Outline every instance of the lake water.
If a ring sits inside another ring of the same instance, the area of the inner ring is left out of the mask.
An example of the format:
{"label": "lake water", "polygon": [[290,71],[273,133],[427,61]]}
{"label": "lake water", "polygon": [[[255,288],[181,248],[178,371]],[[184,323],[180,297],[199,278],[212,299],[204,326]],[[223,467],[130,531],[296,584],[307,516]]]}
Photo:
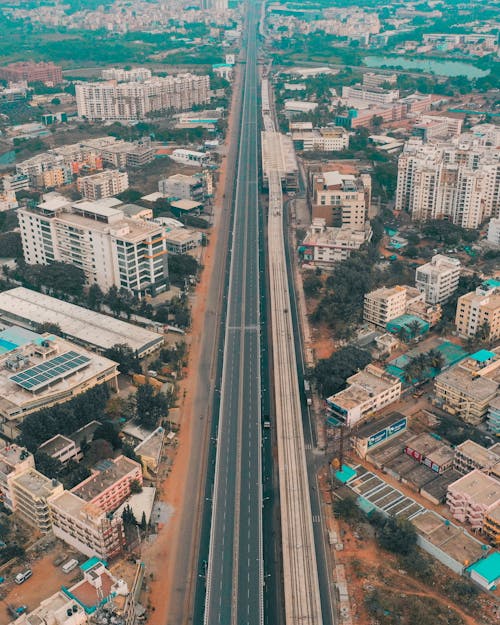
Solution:
{"label": "lake water", "polygon": [[489,74],[491,70],[482,70],[468,63],[457,61],[450,61],[427,59],[417,59],[401,57],[369,56],[363,57],[363,63],[367,66],[373,68],[379,68],[385,65],[389,68],[390,67],[412,71],[413,70],[420,70],[424,72],[447,77],[461,76],[465,76],[469,79],[480,78]]}

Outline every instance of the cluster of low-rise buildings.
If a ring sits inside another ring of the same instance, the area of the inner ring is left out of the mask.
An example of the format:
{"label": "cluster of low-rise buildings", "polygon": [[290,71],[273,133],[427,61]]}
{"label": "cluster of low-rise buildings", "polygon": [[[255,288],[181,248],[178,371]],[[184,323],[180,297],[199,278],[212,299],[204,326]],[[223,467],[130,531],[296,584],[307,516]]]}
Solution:
{"label": "cluster of low-rise buildings", "polygon": [[[124,169],[141,167],[153,161],[156,154],[149,138],[134,142],[119,140],[114,137],[109,136],[86,140],[80,143],[67,145],[54,148],[16,164],[16,173],[18,177],[8,177],[10,185],[18,189],[30,186],[34,188],[47,189],[63,186],[72,183],[75,176],[102,170],[105,165],[118,169]],[[118,187],[123,187],[126,179],[115,174],[110,174],[109,179],[122,180]],[[27,180],[27,186],[20,187],[20,183]]]}

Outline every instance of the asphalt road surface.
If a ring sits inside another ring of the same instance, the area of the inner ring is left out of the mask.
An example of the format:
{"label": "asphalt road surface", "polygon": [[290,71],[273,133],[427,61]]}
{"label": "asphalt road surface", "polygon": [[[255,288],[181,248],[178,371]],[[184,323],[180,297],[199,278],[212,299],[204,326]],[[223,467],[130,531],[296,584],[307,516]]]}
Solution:
{"label": "asphalt road surface", "polygon": [[253,2],[248,4],[248,18],[245,41],[246,59],[243,82],[243,99],[237,172],[225,335],[217,447],[205,608],[205,624],[210,625],[261,625],[263,609],[261,422],[259,268],[259,189],[258,172],[259,154],[257,48],[257,7]]}

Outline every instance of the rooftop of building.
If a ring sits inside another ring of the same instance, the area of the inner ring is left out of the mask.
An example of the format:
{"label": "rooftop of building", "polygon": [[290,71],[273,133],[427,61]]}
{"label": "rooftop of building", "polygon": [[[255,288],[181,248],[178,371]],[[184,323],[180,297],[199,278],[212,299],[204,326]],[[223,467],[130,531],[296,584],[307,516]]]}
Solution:
{"label": "rooftop of building", "polygon": [[180,244],[185,243],[189,243],[195,240],[199,239],[200,235],[197,231],[187,229],[183,227],[181,228],[177,228],[167,231],[164,236],[166,241],[172,243],[176,243]]}
{"label": "rooftop of building", "polygon": [[473,571],[485,579],[488,584],[491,584],[500,579],[500,552],[495,551],[482,560],[479,561],[470,566],[468,570]]}
{"label": "rooftop of building", "polygon": [[75,443],[76,445],[80,446],[84,441],[88,442],[92,440],[95,430],[102,424],[98,421],[94,420],[89,423],[83,426],[74,432],[69,436]]}
{"label": "rooftop of building", "polygon": [[56,435],[39,446],[39,450],[51,456],[58,453],[63,450],[70,446],[74,446],[74,441],[70,438],[60,434]]}
{"label": "rooftop of building", "polygon": [[360,439],[367,438],[395,423],[408,418],[400,412],[391,412],[391,413],[364,423],[357,428],[355,436]]}
{"label": "rooftop of building", "polygon": [[493,509],[489,510],[486,516],[494,523],[500,525],[500,501]]}
{"label": "rooftop of building", "polygon": [[456,269],[460,267],[460,260],[440,254],[436,254],[438,255],[433,256],[430,262],[424,264],[417,268],[417,272],[425,272],[436,275],[446,270],[452,269]]}
{"label": "rooftop of building", "polygon": [[432,511],[428,510],[413,518],[412,522],[420,535],[451,557],[465,566],[481,557],[484,553],[483,544],[479,541],[468,534],[464,529],[459,527]]}
{"label": "rooftop of building", "polygon": [[29,491],[32,497],[45,499],[51,495],[55,489],[60,488],[61,484],[56,480],[50,479],[33,468],[29,468],[25,472],[21,473],[13,478],[13,483],[22,489]]}
{"label": "rooftop of building", "polygon": [[100,461],[98,470],[85,480],[72,489],[73,493],[85,501],[91,501],[111,486],[141,466],[134,461],[124,456],[120,456],[113,460]]}
{"label": "rooftop of building", "polygon": [[162,346],[164,337],[156,333],[121,320],[92,311],[87,309],[23,287],[18,287],[0,293],[0,316],[8,315],[24,321],[33,326],[49,321],[58,325],[65,335],[85,344],[94,346],[100,350],[108,349],[117,344],[128,344],[132,349],[140,353],[152,345]]}
{"label": "rooftop of building", "polygon": [[[44,625],[47,623],[51,623],[55,625],[72,625],[82,622],[81,615],[83,608],[72,599],[65,595],[62,591],[59,591],[45,599],[33,610],[22,615],[14,621],[15,625]],[[70,610],[71,616],[67,615]]]}
{"label": "rooftop of building", "polygon": [[351,409],[364,403],[396,385],[401,383],[399,379],[391,375],[386,373],[381,369],[372,366],[366,368],[350,377],[347,381],[350,386],[327,399],[347,410]]}
{"label": "rooftop of building", "polygon": [[144,513],[147,523],[149,523],[151,519],[153,510],[156,491],[156,487],[143,487],[141,492],[131,495],[114,513],[117,517],[121,517],[123,511],[126,507],[130,507],[136,520],[140,522]]}
{"label": "rooftop of building", "polygon": [[3,463],[9,467],[14,467],[19,464],[23,462],[32,455],[31,453],[24,448],[14,443],[8,444],[1,440],[0,445],[0,462]]}
{"label": "rooftop of building", "polygon": [[137,455],[153,459],[158,462],[162,451],[165,433],[164,429],[162,427],[158,427],[146,438],[137,445],[134,450]]}
{"label": "rooftop of building", "polygon": [[468,371],[459,365],[456,365],[451,368],[439,374],[436,378],[436,385],[441,385],[452,388],[458,392],[466,395],[472,398],[476,401],[486,401],[493,398],[496,394],[498,387],[498,383],[486,377],[480,375],[476,375],[472,372]]}
{"label": "rooftop of building", "polygon": [[348,227],[342,227],[338,228],[325,226],[322,231],[318,233],[309,229],[303,241],[303,245],[319,246],[336,248],[337,247],[349,247],[355,249],[363,244],[367,239],[371,231],[369,223],[366,223],[364,228],[358,230]]}
{"label": "rooftop of building", "polygon": [[201,208],[204,205],[201,203],[193,200],[185,199],[176,200],[171,202],[171,207],[178,210],[185,211],[189,211]]}
{"label": "rooftop of building", "polygon": [[30,343],[37,342],[41,342],[43,339],[40,334],[34,332],[18,326],[10,326],[0,331],[0,357],[5,354]]}
{"label": "rooftop of building", "polygon": [[176,173],[169,176],[164,180],[171,182],[181,182],[187,184],[192,184],[192,185],[201,183],[200,179],[194,176],[180,173]]}
{"label": "rooftop of building", "polygon": [[467,440],[456,446],[456,451],[470,459],[482,467],[492,467],[500,461],[500,454],[492,450],[492,448],[486,448],[479,444],[471,440]]}
{"label": "rooftop of building", "polygon": [[[96,564],[93,570],[86,571],[84,579],[69,588],[63,588],[63,590],[70,598],[75,599],[83,608],[88,613],[92,613],[100,606],[106,603],[113,596],[113,589],[116,583],[115,579],[108,569],[103,565]],[[99,581],[95,580],[99,577]]]}
{"label": "rooftop of building", "polygon": [[407,294],[406,293],[408,287],[400,285],[396,285],[392,287],[387,287],[383,286],[370,292],[365,295],[365,299],[374,300],[384,300],[395,295]]}
{"label": "rooftop of building", "polygon": [[99,520],[105,513],[96,505],[85,501],[70,491],[65,490],[61,493],[50,497],[49,504],[70,516],[85,523]]}
{"label": "rooftop of building", "polygon": [[492,506],[500,501],[500,481],[476,469],[462,477],[450,485],[448,489],[451,492],[463,495],[471,499],[476,503],[487,507]]}
{"label": "rooftop of building", "polygon": [[0,410],[6,413],[18,413],[19,409],[28,410],[32,406],[41,406],[44,400],[50,402],[57,395],[73,389],[103,373],[116,369],[117,363],[74,344],[67,340],[47,334],[45,335],[47,346],[42,345],[38,348],[30,344],[8,353],[3,360],[4,367],[0,369]]}

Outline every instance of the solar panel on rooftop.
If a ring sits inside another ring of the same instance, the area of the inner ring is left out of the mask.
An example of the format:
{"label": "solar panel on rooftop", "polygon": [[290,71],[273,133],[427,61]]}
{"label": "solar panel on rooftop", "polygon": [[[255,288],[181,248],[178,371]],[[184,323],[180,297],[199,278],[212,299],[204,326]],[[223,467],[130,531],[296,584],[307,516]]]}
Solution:
{"label": "solar panel on rooftop", "polygon": [[83,368],[92,360],[86,356],[73,351],[70,351],[53,358],[49,360],[10,377],[11,380],[26,390],[35,391],[61,379],[69,372],[73,373]]}

